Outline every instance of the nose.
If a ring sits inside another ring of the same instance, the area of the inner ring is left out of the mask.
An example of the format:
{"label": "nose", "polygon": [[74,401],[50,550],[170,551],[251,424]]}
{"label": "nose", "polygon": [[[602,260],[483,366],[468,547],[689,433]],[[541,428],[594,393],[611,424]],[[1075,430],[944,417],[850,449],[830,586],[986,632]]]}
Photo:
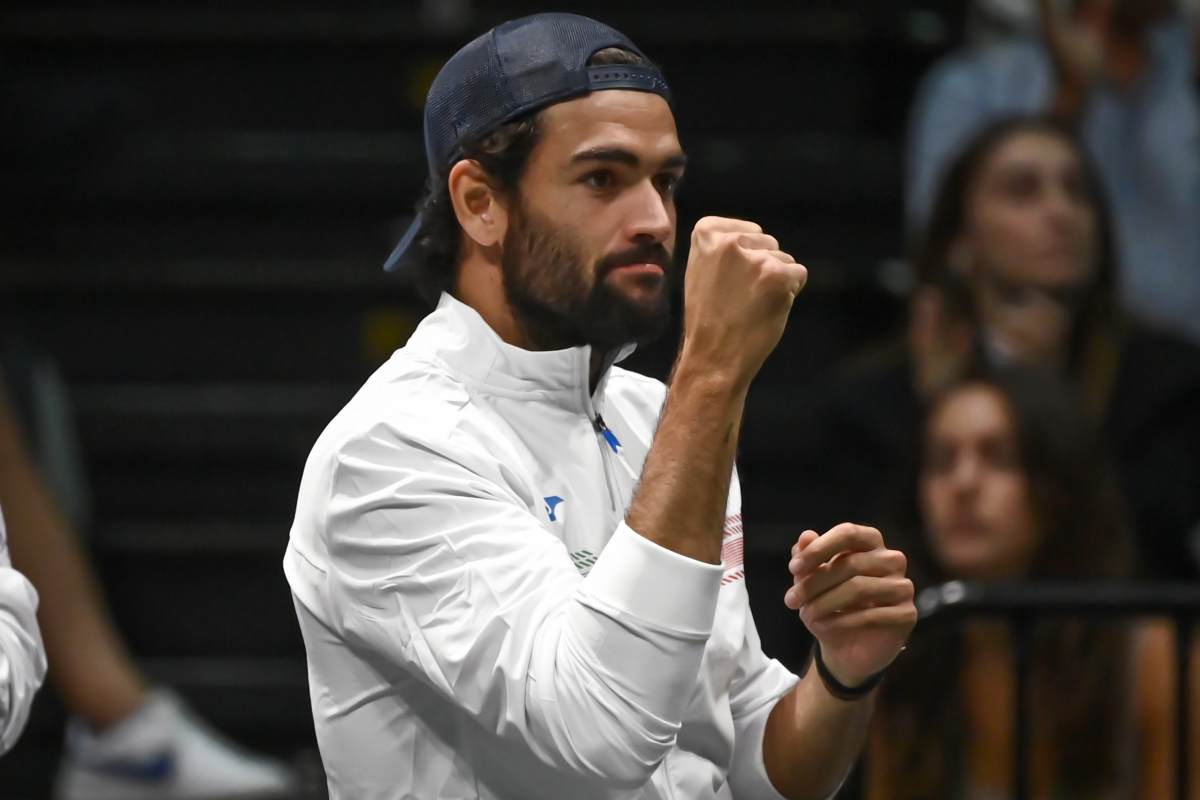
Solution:
{"label": "nose", "polygon": [[978,489],[981,473],[981,466],[978,459],[972,455],[964,455],[957,459],[951,475],[952,486],[959,494],[968,494]]}
{"label": "nose", "polygon": [[645,240],[650,239],[657,243],[668,243],[674,233],[674,217],[667,198],[656,188],[649,178],[638,183],[629,194],[627,234],[630,240]]}
{"label": "nose", "polygon": [[1055,229],[1072,229],[1078,224],[1083,211],[1079,203],[1064,186],[1054,184],[1050,190],[1046,192],[1044,203],[1045,211],[1050,222]]}

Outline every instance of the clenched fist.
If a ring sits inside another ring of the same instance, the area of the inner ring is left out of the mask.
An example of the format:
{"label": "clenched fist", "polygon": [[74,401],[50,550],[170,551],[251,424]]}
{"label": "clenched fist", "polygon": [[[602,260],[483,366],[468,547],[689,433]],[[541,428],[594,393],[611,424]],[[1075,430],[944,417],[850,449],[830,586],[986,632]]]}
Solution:
{"label": "clenched fist", "polygon": [[707,368],[725,373],[740,386],[747,386],[780,339],[793,301],[805,284],[808,272],[792,256],[781,250],[778,241],[753,222],[716,217],[705,217],[698,222],[693,231],[685,281],[683,355],[702,361]]}

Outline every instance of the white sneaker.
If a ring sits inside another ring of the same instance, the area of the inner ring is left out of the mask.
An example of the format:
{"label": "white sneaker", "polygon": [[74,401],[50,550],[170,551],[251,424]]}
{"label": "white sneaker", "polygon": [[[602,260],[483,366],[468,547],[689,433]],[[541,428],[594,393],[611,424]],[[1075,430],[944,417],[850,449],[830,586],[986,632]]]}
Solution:
{"label": "white sneaker", "polygon": [[197,718],[171,692],[155,690],[137,712],[99,735],[79,720],[68,722],[66,746],[55,789],[56,800],[253,800],[290,797],[295,794],[296,780],[282,764],[247,752],[222,737]]}

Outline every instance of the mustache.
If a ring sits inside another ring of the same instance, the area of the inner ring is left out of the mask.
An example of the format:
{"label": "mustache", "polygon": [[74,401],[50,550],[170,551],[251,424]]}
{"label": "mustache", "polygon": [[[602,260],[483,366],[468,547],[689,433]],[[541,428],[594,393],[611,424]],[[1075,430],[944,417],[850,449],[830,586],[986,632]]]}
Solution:
{"label": "mustache", "polygon": [[604,257],[598,264],[596,272],[597,278],[603,278],[610,272],[618,268],[629,265],[645,263],[659,265],[667,274],[671,271],[673,264],[673,255],[663,244],[655,242],[642,244]]}

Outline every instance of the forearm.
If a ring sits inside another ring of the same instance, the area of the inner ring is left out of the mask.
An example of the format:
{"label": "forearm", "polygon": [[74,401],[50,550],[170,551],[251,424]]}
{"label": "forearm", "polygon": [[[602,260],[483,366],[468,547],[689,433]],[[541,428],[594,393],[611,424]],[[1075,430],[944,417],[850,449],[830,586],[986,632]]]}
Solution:
{"label": "forearm", "polygon": [[702,367],[685,352],[680,357],[663,412],[627,521],[631,528],[657,544],[694,559],[719,564],[723,522],[746,393],[738,381]]}
{"label": "forearm", "polygon": [[847,701],[836,698],[825,689],[814,667],[794,688],[777,703],[768,720],[763,740],[763,759],[770,780],[780,793],[791,800],[815,800],[831,796],[837,789],[861,752],[874,705],[874,693],[859,701]]}

